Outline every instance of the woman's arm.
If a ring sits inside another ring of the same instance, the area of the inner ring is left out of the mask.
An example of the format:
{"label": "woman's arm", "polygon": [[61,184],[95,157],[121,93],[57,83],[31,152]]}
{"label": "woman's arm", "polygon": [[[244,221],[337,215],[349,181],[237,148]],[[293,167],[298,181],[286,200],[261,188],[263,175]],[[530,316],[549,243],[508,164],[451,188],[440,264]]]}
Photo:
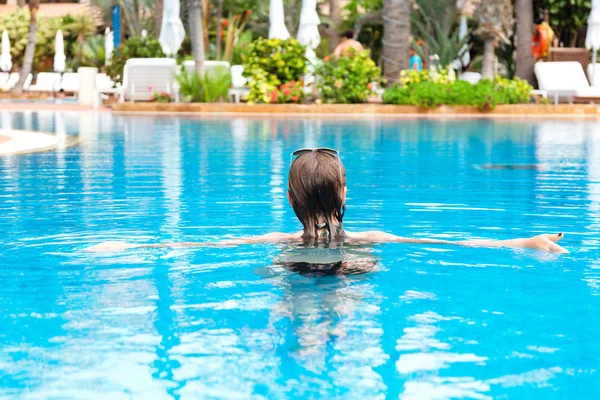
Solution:
{"label": "woman's arm", "polygon": [[129,249],[150,248],[180,248],[203,247],[221,247],[234,246],[244,244],[275,243],[298,239],[301,237],[301,233],[292,234],[280,233],[271,233],[268,234],[243,238],[229,239],[216,242],[188,242],[174,243],[152,244],[137,244],[115,241],[110,241],[95,245],[85,249],[86,252],[115,252]]}
{"label": "woman's arm", "polygon": [[379,231],[373,231],[361,233],[351,233],[347,232],[348,237],[353,240],[359,242],[367,242],[371,243],[380,242],[412,243],[419,244],[441,244],[462,246],[469,247],[486,247],[493,248],[497,247],[518,248],[525,248],[532,249],[544,252],[559,253],[568,253],[568,251],[556,243],[564,237],[563,233],[555,234],[544,234],[528,238],[521,238],[506,240],[478,240],[452,241],[432,239],[421,239],[407,238]]}

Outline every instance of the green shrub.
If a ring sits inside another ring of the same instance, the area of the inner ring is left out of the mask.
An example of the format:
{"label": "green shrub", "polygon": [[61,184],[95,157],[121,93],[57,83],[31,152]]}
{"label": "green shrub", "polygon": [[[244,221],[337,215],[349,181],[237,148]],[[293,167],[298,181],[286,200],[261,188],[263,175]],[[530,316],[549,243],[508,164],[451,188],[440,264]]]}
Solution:
{"label": "green shrub", "polygon": [[456,76],[453,69],[441,69],[436,71],[430,70],[423,70],[419,71],[413,70],[402,70],[400,73],[400,82],[405,86],[409,86],[413,84],[422,82],[431,81],[435,83],[454,83],[456,80]]}
{"label": "green shrub", "polygon": [[258,38],[248,46],[247,54],[243,56],[245,69],[243,74],[250,79],[248,85],[250,92],[246,100],[250,103],[295,102],[302,100],[292,100],[292,96],[285,96],[273,95],[280,90],[282,84],[290,82],[302,82],[302,77],[306,70],[305,47],[299,44],[298,40],[292,39],[285,40]]}
{"label": "green shrub", "polygon": [[165,56],[159,43],[158,40],[148,37],[144,38],[138,37],[132,37],[118,46],[118,47],[113,53],[110,64],[106,68],[106,72],[114,82],[122,82],[122,77],[124,66],[127,60],[131,58],[161,58]]}
{"label": "green shrub", "polygon": [[228,68],[220,68],[210,73],[206,72],[203,77],[197,72],[189,73],[184,69],[176,78],[180,86],[180,91],[183,102],[215,102],[227,99],[229,88],[231,85],[231,77]]}
{"label": "green shrub", "polygon": [[407,86],[395,86],[386,90],[383,96],[383,103],[390,104],[413,105],[428,109],[444,105],[463,105],[476,107],[483,112],[494,109],[497,104],[521,104],[530,102],[530,93],[533,88],[526,82],[518,79],[512,80],[497,78],[494,82],[483,80],[474,85],[464,81],[457,81],[453,83],[436,83],[432,81],[414,82]]}
{"label": "green shrub", "polygon": [[381,70],[370,57],[368,51],[358,52],[352,49],[344,57],[338,57],[326,58],[322,64],[317,67],[316,72],[318,79],[318,87],[323,102],[328,103],[360,103],[366,101],[372,93],[372,84],[381,82]]}
{"label": "green shrub", "polygon": [[259,69],[276,76],[281,83],[298,80],[302,77],[306,70],[305,47],[300,44],[296,39],[291,38],[286,40],[258,38],[250,44],[247,55],[244,56],[244,66],[249,78],[253,70]]}

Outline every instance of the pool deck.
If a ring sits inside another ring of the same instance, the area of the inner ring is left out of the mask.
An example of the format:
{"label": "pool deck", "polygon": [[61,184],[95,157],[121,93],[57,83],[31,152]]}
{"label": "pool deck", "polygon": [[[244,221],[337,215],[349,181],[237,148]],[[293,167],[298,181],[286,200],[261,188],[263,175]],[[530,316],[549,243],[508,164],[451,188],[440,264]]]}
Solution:
{"label": "pool deck", "polygon": [[153,114],[162,113],[197,115],[232,115],[301,116],[312,115],[325,118],[441,118],[489,118],[522,119],[535,118],[539,119],[558,118],[600,118],[600,106],[591,104],[571,104],[549,105],[530,104],[516,105],[501,105],[490,111],[482,112],[475,107],[461,106],[443,106],[432,109],[425,109],[414,106],[404,106],[377,104],[263,104],[203,103],[188,104],[183,103],[117,103],[112,105],[112,110],[117,113]]}
{"label": "pool deck", "polygon": [[165,103],[137,102],[115,103],[95,109],[90,106],[82,106],[75,103],[63,104],[15,102],[0,103],[0,109],[8,111],[87,111],[110,112],[130,114],[173,114],[207,116],[229,116],[233,115],[294,117],[311,115],[322,118],[411,118],[460,118],[543,119],[553,118],[568,119],[600,119],[600,105],[590,104],[570,104],[548,105],[531,104],[515,105],[499,105],[494,110],[483,112],[474,107],[462,106],[443,106],[432,109],[425,109],[414,106],[404,106],[377,104],[275,104],[193,103]]}

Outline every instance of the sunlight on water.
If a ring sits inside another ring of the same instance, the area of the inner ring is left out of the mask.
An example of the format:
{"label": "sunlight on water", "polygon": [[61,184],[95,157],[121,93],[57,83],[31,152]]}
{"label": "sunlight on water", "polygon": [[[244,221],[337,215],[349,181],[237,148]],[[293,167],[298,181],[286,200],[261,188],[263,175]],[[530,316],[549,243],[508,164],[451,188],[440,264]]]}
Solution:
{"label": "sunlight on water", "polygon": [[[106,113],[32,112],[16,113],[1,111],[0,128],[30,129],[78,136],[80,145],[43,153],[0,159],[0,398],[398,398],[402,399],[595,398],[598,388],[600,284],[600,123],[574,121],[507,122],[479,120],[435,121],[394,121],[236,118],[230,119],[119,116]],[[277,231],[293,232],[301,229],[286,201],[286,176],[292,150],[313,146],[338,148],[348,174],[347,230],[381,229],[401,235],[449,239],[507,238],[563,231],[570,255],[558,256],[519,251],[391,244],[374,247],[311,250],[265,245],[219,248],[135,250],[109,254],[88,254],[79,250],[109,240],[143,243],[206,241]],[[314,259],[326,259],[332,266],[314,270]],[[349,257],[361,262],[341,267],[336,262]]]}

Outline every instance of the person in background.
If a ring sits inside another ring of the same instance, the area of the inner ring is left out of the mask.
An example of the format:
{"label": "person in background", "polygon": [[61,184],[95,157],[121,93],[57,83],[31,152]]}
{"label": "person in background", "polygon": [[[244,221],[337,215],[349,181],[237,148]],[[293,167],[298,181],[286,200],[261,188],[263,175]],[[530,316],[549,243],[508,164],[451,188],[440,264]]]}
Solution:
{"label": "person in background", "polygon": [[409,65],[409,69],[413,70],[420,71],[423,69],[422,59],[421,58],[417,53],[415,49],[411,47],[409,52],[410,56]]}
{"label": "person in background", "polygon": [[342,42],[335,48],[333,56],[340,57],[344,55],[348,50],[352,48],[358,51],[363,51],[364,49],[361,43],[353,39],[355,33],[351,30],[346,30],[342,35]]}

